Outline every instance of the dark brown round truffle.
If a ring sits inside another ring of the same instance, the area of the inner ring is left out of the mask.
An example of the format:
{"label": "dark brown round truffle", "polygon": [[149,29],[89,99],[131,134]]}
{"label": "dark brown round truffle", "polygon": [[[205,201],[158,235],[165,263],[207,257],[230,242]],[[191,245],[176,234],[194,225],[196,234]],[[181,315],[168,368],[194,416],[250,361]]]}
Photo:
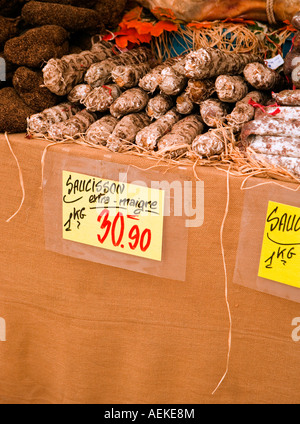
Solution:
{"label": "dark brown round truffle", "polygon": [[93,8],[96,4],[98,0],[39,0],[39,1],[47,3],[53,3],[67,5],[78,7],[89,8]]}
{"label": "dark brown round truffle", "polygon": [[18,35],[17,22],[16,20],[11,19],[0,16],[0,48],[1,50],[4,46],[6,41]]}
{"label": "dark brown round truffle", "polygon": [[37,112],[40,112],[48,108],[55,106],[58,102],[59,98],[48,90],[44,85],[42,72],[30,70],[30,69],[25,67],[21,67],[16,70],[13,79],[13,84],[15,89],[18,94],[22,99],[26,105],[33,109]]}
{"label": "dark brown round truffle", "polygon": [[114,28],[119,24],[122,19],[122,15],[126,6],[127,0],[98,0],[95,9],[99,14],[103,23],[107,27]]}
{"label": "dark brown round truffle", "polygon": [[20,66],[27,66],[35,68],[40,67],[43,62],[47,61],[51,58],[59,58],[68,53],[69,50],[68,33],[64,28],[54,25],[52,26],[48,25],[29,30],[21,36],[8,40],[5,45],[4,54],[9,61]]}
{"label": "dark brown round truffle", "polygon": [[31,116],[35,112],[25,104],[12,87],[7,87],[0,90],[0,132],[19,133],[26,131],[27,123],[27,117]]}
{"label": "dark brown round truffle", "polygon": [[34,1],[31,1],[25,5],[22,10],[22,17],[27,24],[39,26],[42,25],[59,25],[69,31],[94,30],[102,31],[104,29],[103,20],[96,11],[85,8],[81,8],[62,4],[52,3],[46,3]]}
{"label": "dark brown round truffle", "polygon": [[11,17],[15,17],[19,15],[24,2],[24,0],[0,0],[0,12],[2,16]]}

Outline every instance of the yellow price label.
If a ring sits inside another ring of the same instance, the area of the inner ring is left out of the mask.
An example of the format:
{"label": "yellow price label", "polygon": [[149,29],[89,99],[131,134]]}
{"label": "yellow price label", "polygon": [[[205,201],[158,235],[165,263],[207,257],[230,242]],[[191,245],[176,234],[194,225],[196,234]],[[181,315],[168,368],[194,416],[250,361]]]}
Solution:
{"label": "yellow price label", "polygon": [[114,251],[158,261],[162,261],[163,226],[165,191],[137,185],[109,180],[63,170],[63,196],[62,200],[63,208],[63,239]]}
{"label": "yellow price label", "polygon": [[259,271],[259,277],[282,283],[291,286],[300,288],[300,208],[270,201],[268,207],[260,262]]}

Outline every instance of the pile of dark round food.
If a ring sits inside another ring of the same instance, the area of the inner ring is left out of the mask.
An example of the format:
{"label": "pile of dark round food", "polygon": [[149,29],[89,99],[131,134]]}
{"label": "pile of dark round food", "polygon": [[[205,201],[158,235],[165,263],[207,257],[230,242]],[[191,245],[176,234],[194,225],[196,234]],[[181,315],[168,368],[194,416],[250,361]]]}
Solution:
{"label": "pile of dark round food", "polygon": [[31,29],[19,36],[11,39],[6,42],[4,49],[4,54],[8,61],[19,66],[27,66],[37,68],[53,57],[61,57],[69,52],[68,32],[64,28],[54,25],[48,25]]}
{"label": "pile of dark round food", "polygon": [[77,31],[86,30],[103,32],[104,24],[100,21],[98,13],[94,10],[66,5],[53,3],[47,3],[35,1],[31,1],[23,7],[21,16],[26,23],[38,26],[45,25],[59,25],[69,31]]}
{"label": "pile of dark round food", "polygon": [[97,34],[104,34],[105,28],[114,29],[121,20],[128,0],[41,0],[37,1],[21,0],[0,0],[0,132],[24,132],[26,128],[26,118],[32,114],[53,106],[62,100],[49,91],[43,84],[41,69],[50,58],[60,58],[65,55],[91,48],[91,37]]}
{"label": "pile of dark round food", "polygon": [[44,86],[43,75],[41,71],[32,70],[26,67],[19,67],[14,74],[13,79],[13,85],[18,95],[19,95],[26,105],[37,112],[54,106],[58,103],[59,99],[56,95],[52,93]]}

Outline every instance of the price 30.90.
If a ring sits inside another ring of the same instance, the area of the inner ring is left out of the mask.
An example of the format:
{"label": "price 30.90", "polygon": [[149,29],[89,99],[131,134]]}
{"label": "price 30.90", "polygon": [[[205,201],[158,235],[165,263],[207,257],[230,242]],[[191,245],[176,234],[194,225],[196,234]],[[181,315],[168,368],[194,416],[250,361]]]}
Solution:
{"label": "price 30.90", "polygon": [[138,224],[134,224],[130,222],[130,228],[127,235],[126,222],[132,220],[136,222],[140,221],[138,216],[124,215],[122,212],[118,212],[115,217],[110,216],[110,212],[108,209],[104,209],[98,217],[98,221],[100,224],[100,229],[105,231],[103,235],[97,234],[99,243],[103,245],[107,240],[110,235],[113,246],[118,247],[125,248],[124,239],[128,238],[128,246],[133,251],[139,248],[142,252],[146,252],[149,248],[151,244],[152,234],[150,229],[141,230]]}

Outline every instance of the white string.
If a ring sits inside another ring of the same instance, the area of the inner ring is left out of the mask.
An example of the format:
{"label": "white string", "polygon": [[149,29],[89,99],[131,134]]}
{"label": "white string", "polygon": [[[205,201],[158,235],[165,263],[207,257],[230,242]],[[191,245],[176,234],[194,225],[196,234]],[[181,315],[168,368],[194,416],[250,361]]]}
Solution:
{"label": "white string", "polygon": [[232,340],[232,318],[230,306],[228,298],[228,277],[226,261],[225,254],[224,243],[223,238],[225,225],[229,210],[230,198],[230,167],[227,172],[227,200],[225,212],[221,227],[220,234],[221,247],[224,270],[225,280],[225,299],[228,313],[229,321],[228,347],[226,369],[224,374],[217,386],[212,393],[213,396],[221,385],[225,379],[228,373],[229,369],[230,356],[231,352]]}
{"label": "white string", "polygon": [[7,142],[9,148],[16,162],[18,168],[20,184],[22,191],[22,198],[21,203],[18,209],[6,222],[7,223],[9,223],[20,211],[24,203],[25,199],[25,190],[23,177],[21,168],[18,160],[13,150],[9,140],[7,132],[5,132],[5,138]]}

